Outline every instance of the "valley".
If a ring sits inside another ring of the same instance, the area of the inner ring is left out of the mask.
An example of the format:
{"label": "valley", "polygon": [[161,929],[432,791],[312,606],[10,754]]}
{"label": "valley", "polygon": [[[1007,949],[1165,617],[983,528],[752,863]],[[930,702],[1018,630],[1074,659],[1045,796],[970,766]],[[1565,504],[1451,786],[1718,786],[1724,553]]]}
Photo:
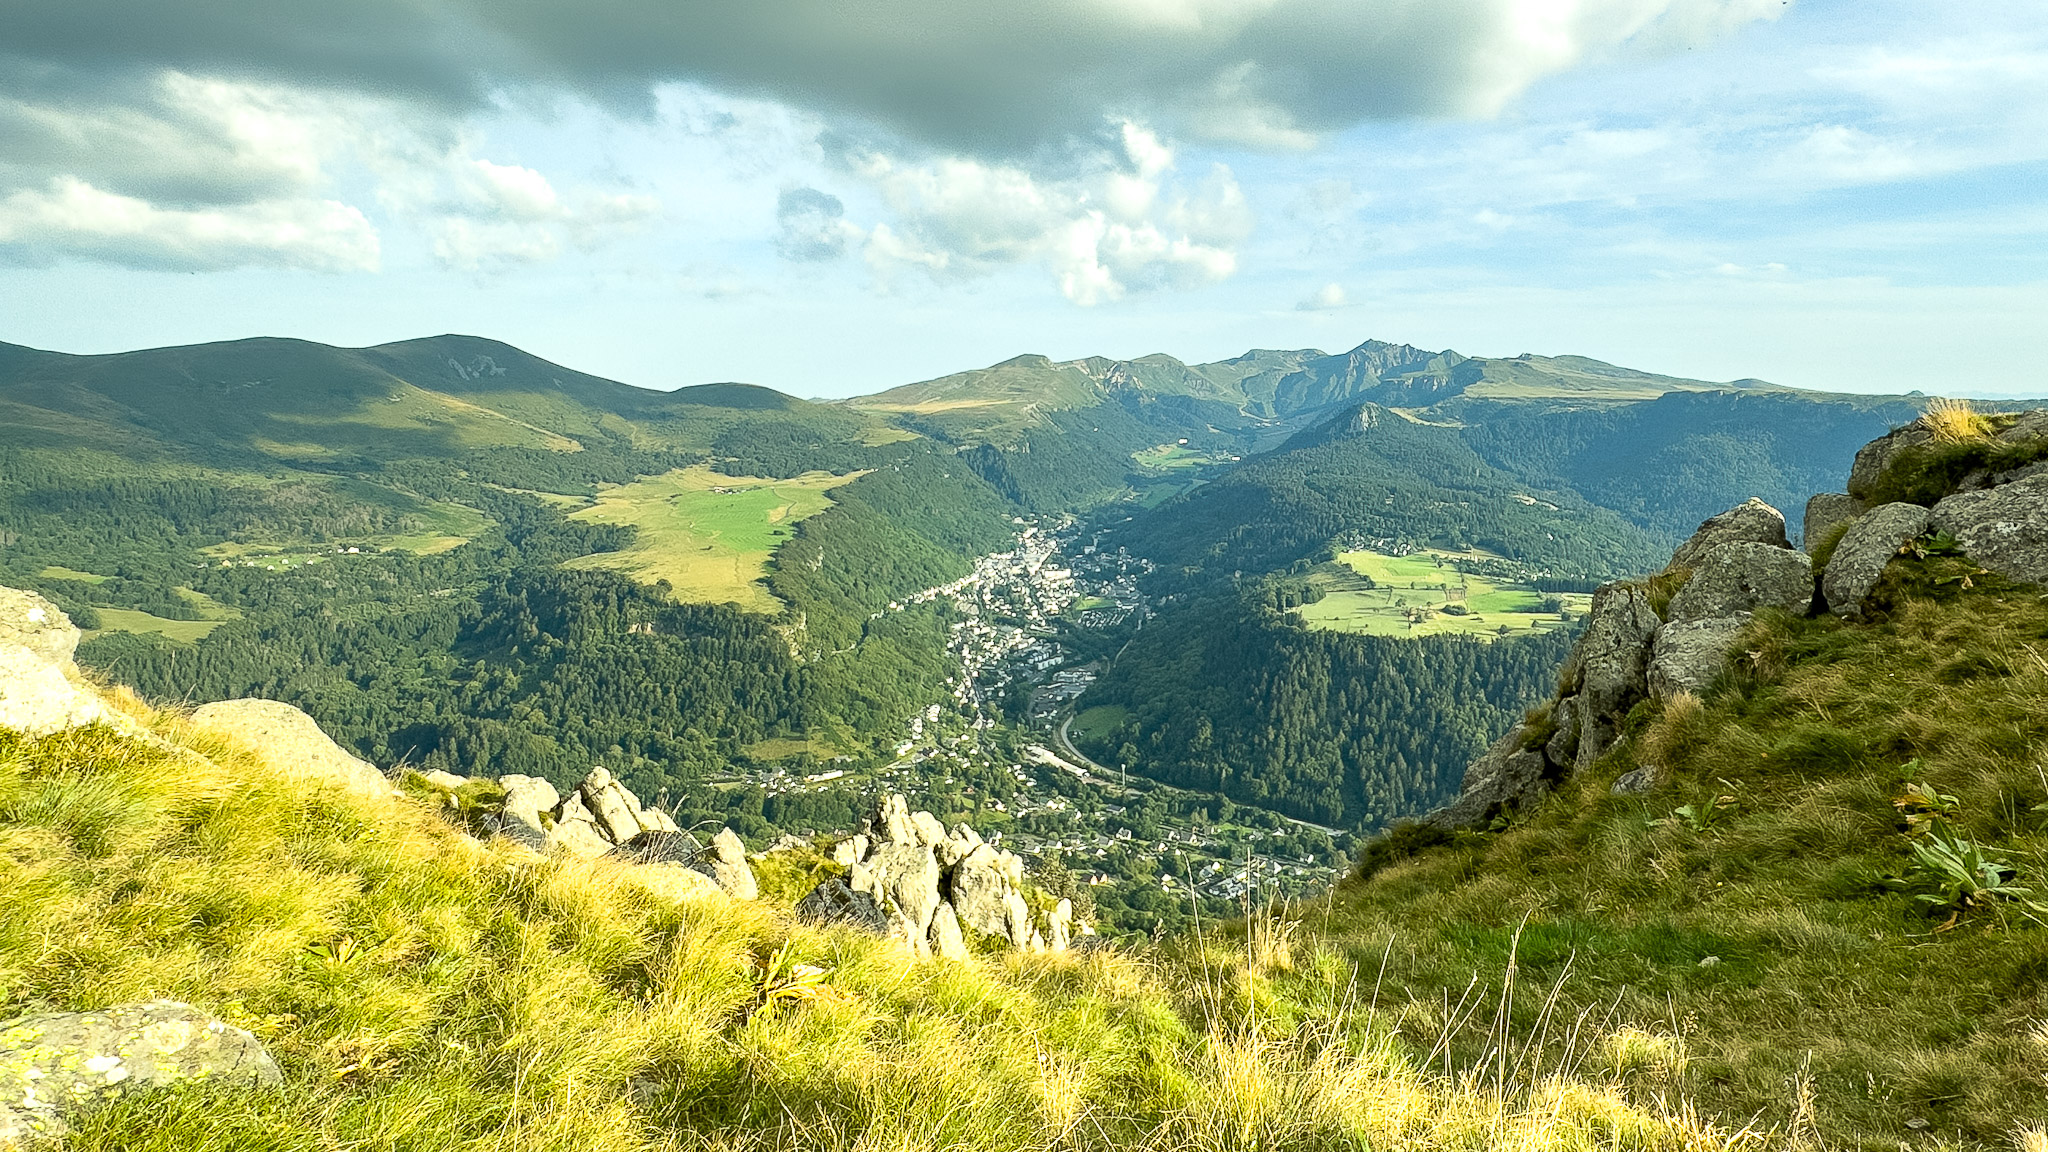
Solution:
{"label": "valley", "polygon": [[[1594,583],[1649,568],[1693,507],[1723,507],[1765,477],[1790,504],[1851,445],[1908,408],[1889,401],[1680,380],[1574,359],[1481,360],[1368,340],[1348,353],[1258,352],[1211,364],[1028,357],[852,400],[819,404],[740,384],[654,392],[588,376],[489,341],[446,336],[361,350],[261,340],[91,359],[11,352],[0,395],[21,418],[0,430],[0,570],[98,623],[84,656],[164,699],[264,692],[304,705],[362,755],[467,774],[525,772],[563,781],[598,761],[687,821],[730,823],[751,840],[844,826],[878,788],[900,789],[942,817],[986,819],[1021,848],[1096,878],[1110,922],[1141,931],[1189,914],[1152,898],[1167,874],[1205,899],[1227,899],[1244,868],[1286,893],[1326,882],[1350,839],[1437,804],[1559,661]],[[1753,444],[1726,469],[1691,469],[1652,498],[1603,466],[1621,451],[1699,453],[1737,433]]]}

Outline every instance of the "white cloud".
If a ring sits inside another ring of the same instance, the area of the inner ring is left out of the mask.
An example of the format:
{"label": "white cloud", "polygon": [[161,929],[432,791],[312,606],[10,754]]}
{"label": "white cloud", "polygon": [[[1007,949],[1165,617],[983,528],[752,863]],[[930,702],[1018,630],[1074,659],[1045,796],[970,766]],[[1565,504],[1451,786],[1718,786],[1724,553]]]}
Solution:
{"label": "white cloud", "polygon": [[735,5],[693,0],[611,0],[595,8],[579,0],[356,0],[320,5],[221,5],[215,0],[15,0],[7,14],[10,52],[21,58],[75,73],[134,76],[170,69],[235,77],[288,75],[324,89],[366,92],[438,107],[487,108],[510,93],[565,90],[618,106],[639,103],[662,82],[692,82],[888,126],[937,149],[980,155],[1015,155],[1092,130],[1105,114],[1138,118],[1186,136],[1294,148],[1362,120],[1411,115],[1490,115],[1538,80],[1627,45],[1655,51],[1692,47],[1783,10],[1774,0],[1037,0],[761,0]]}
{"label": "white cloud", "polygon": [[1219,165],[1192,187],[1172,180],[1173,151],[1144,127],[1125,122],[1112,145],[1091,156],[1079,171],[1063,177],[1041,177],[1021,167],[952,156],[911,163],[877,151],[848,157],[849,168],[878,191],[901,227],[879,224],[868,233],[863,255],[885,280],[906,266],[938,276],[973,275],[1008,264],[1035,263],[1046,267],[1067,299],[1085,306],[1116,300],[1132,291],[1189,286],[1226,279],[1237,269],[1236,246],[1251,232],[1251,211],[1229,168]]}
{"label": "white cloud", "polygon": [[1347,295],[1342,285],[1333,281],[1322,286],[1297,303],[1296,311],[1327,311],[1343,308],[1347,303]]}
{"label": "white cloud", "polygon": [[337,201],[288,200],[196,209],[163,208],[141,199],[105,191],[65,176],[43,189],[18,189],[0,200],[0,252],[21,260],[41,262],[61,256],[83,257],[136,267],[186,271],[209,271],[242,266],[287,266],[329,271],[374,271],[379,266],[380,246],[376,231],[359,210]]}

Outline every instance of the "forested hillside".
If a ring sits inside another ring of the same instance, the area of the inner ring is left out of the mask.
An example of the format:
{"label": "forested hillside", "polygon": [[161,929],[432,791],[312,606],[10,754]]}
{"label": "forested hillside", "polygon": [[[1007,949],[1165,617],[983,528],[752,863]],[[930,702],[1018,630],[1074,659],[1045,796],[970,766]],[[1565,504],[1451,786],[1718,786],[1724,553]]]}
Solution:
{"label": "forested hillside", "polygon": [[1462,423],[1461,438],[1489,463],[1534,485],[1571,489],[1667,542],[1684,537],[1703,519],[1754,495],[1789,512],[1796,535],[1798,513],[1809,496],[1838,484],[1856,450],[1866,442],[1917,417],[1922,406],[1912,400],[1799,395],[1765,392],[1672,393],[1640,403],[1594,409],[1466,400],[1447,406],[1447,413]]}
{"label": "forested hillside", "polygon": [[1528,702],[1548,691],[1569,644],[1568,634],[1494,643],[1464,638],[1399,639],[1310,631],[1289,618],[1233,597],[1199,601],[1160,615],[1136,636],[1084,702],[1124,709],[1124,722],[1083,749],[1101,763],[1329,825],[1370,829],[1450,800],[1468,763],[1514,722]]}
{"label": "forested hillside", "polygon": [[1454,429],[1422,424],[1371,404],[1352,410],[1136,519],[1119,533],[1119,541],[1189,580],[1259,574],[1311,557],[1322,559],[1330,541],[1341,535],[1491,552],[1554,573],[1576,577],[1617,575],[1652,563],[1656,548],[1648,535],[1613,512],[1568,493],[1534,487],[1496,468],[1467,446]]}

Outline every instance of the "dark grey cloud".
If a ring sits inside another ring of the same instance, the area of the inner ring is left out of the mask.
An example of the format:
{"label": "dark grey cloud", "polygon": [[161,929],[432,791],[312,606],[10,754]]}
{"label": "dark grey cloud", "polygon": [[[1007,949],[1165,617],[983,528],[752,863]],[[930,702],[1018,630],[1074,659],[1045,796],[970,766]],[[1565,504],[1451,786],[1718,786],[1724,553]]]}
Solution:
{"label": "dark grey cloud", "polygon": [[778,198],[776,248],[779,254],[788,259],[801,262],[817,262],[835,259],[845,252],[849,230],[842,201],[836,197],[813,188],[803,187],[784,191]]}
{"label": "dark grey cloud", "polygon": [[644,103],[653,84],[681,80],[869,120],[934,146],[976,153],[1016,153],[1098,127],[1105,117],[1137,117],[1181,135],[1283,145],[1372,117],[1487,112],[1539,77],[1574,64],[1581,56],[1630,38],[1697,39],[1779,7],[1775,0],[1055,0],[413,0],[343,0],[313,4],[239,0],[0,0],[0,80],[39,69],[112,78],[167,69],[357,91],[457,109],[537,87],[570,90],[612,104]]}

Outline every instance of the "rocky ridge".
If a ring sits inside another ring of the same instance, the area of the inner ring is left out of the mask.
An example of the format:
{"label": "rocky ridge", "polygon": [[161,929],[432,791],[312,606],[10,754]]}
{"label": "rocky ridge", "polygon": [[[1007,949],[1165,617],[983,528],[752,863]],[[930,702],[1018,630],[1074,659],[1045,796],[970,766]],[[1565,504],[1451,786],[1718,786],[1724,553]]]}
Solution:
{"label": "rocky ridge", "polygon": [[[1791,547],[1782,512],[1755,499],[1703,522],[1662,571],[1645,579],[1610,583],[1596,591],[1584,632],[1561,670],[1558,692],[1468,767],[1459,797],[1423,820],[1444,829],[1477,827],[1541,799],[1571,775],[1590,767],[1618,743],[1628,713],[1641,702],[1709,688],[1757,610],[1771,610],[1866,620],[1883,615],[1882,582],[1893,560],[1916,549],[1956,549],[1985,571],[2021,583],[2048,584],[2048,409],[2013,415],[1966,418],[1974,429],[1932,415],[1880,438],[1858,451],[1845,492],[1816,494],[1805,509],[1803,540],[1815,555]],[[1616,791],[1641,791],[1657,784],[1654,767],[1620,776]],[[1878,500],[1900,492],[1911,498]]]}

